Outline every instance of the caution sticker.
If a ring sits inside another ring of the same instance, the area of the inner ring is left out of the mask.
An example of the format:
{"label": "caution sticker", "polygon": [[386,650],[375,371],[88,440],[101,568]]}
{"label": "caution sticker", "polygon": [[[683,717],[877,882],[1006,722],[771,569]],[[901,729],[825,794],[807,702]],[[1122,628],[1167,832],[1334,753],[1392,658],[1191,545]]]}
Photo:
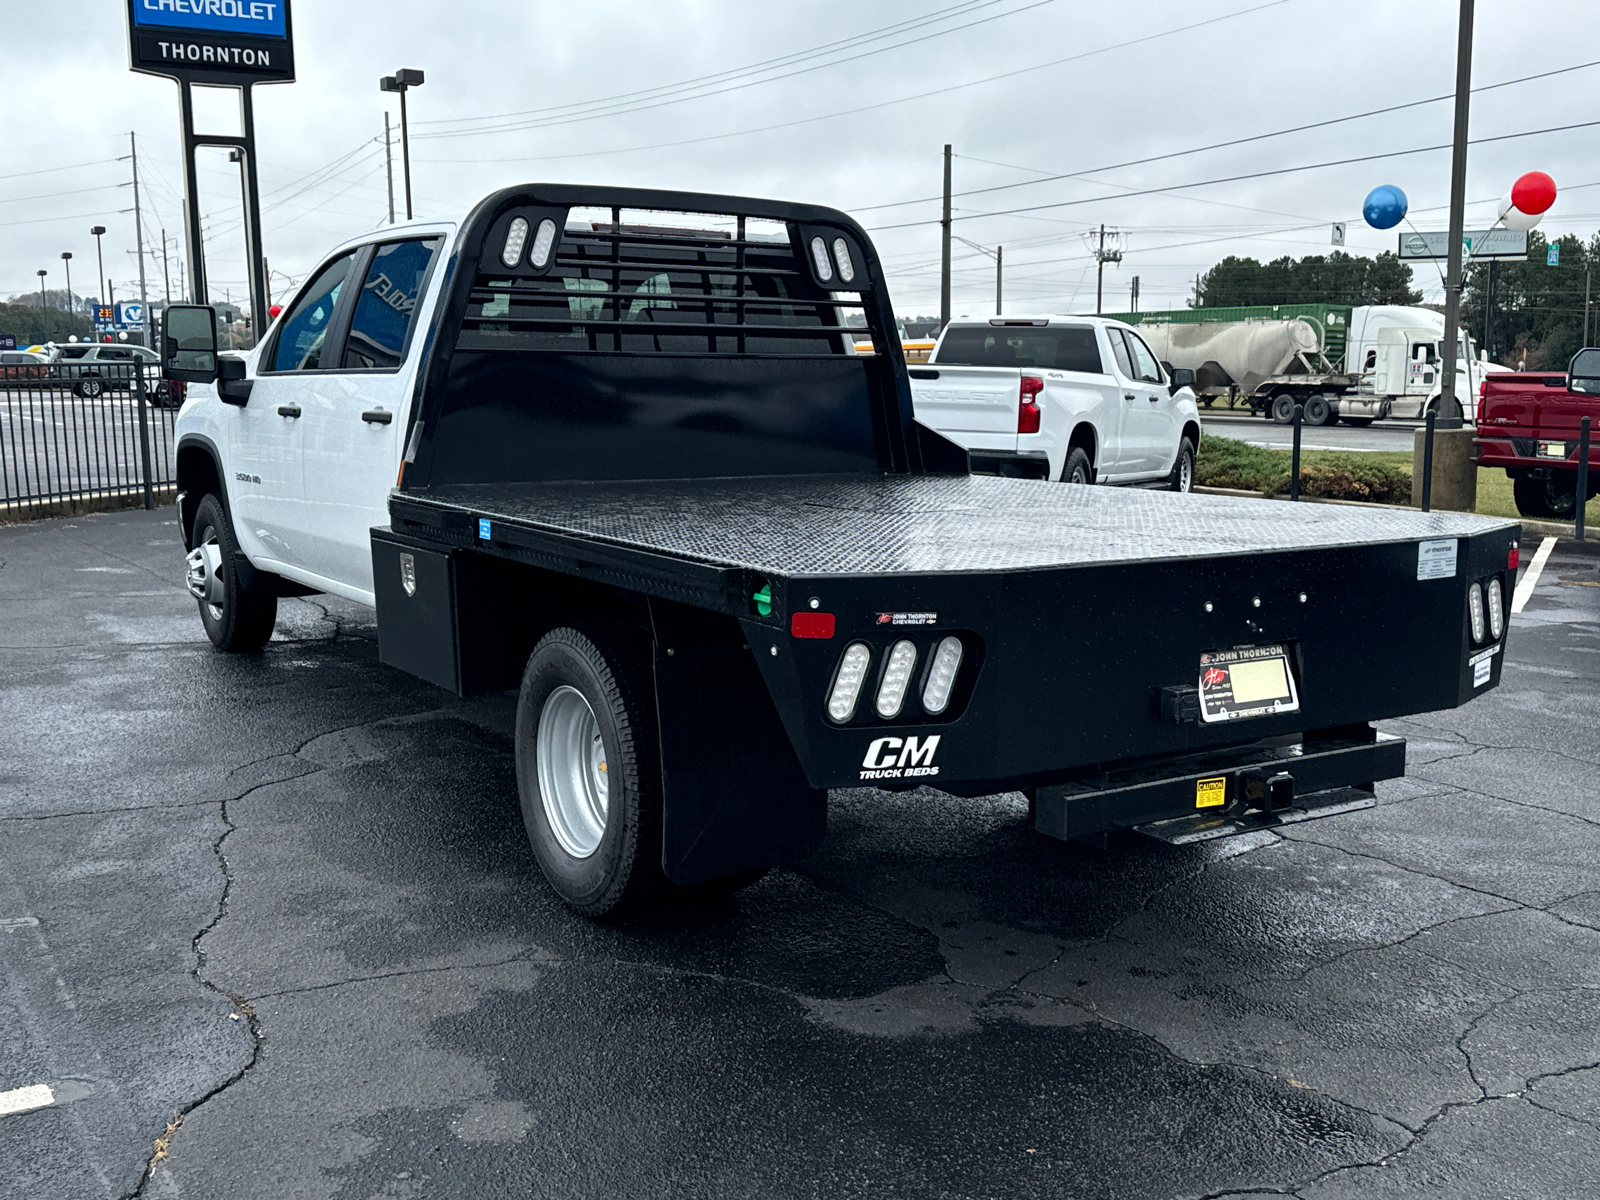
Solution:
{"label": "caution sticker", "polygon": [[1198,780],[1196,786],[1196,808],[1223,806],[1226,801],[1226,777],[1218,777]]}

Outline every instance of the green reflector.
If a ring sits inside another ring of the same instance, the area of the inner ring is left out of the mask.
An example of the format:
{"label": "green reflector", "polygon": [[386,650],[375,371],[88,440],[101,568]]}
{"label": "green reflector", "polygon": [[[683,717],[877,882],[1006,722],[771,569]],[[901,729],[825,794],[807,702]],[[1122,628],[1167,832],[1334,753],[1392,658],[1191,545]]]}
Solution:
{"label": "green reflector", "polygon": [[764,617],[770,616],[772,609],[772,599],[770,586],[765,584],[754,593],[752,598],[758,614]]}

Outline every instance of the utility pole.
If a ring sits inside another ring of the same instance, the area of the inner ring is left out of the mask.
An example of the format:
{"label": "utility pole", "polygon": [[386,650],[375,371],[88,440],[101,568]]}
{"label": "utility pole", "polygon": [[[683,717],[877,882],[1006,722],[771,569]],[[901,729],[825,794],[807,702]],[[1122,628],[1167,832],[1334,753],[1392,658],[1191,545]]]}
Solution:
{"label": "utility pole", "polygon": [[35,272],[39,276],[40,283],[41,305],[40,303],[41,313],[47,306],[45,282],[48,273],[46,269],[39,269]]}
{"label": "utility pole", "polygon": [[389,113],[385,109],[384,116],[384,136],[388,202],[388,222],[393,226],[395,220],[392,152]]}
{"label": "utility pole", "polygon": [[[1096,315],[1103,311],[1103,270],[1106,262],[1121,262],[1123,256],[1121,248],[1106,250],[1106,226],[1102,223],[1099,228],[1098,243],[1091,246],[1097,265]],[[1117,232],[1113,231],[1113,239],[1117,238]]]}
{"label": "utility pole", "polygon": [[952,146],[946,143],[943,148],[943,188],[941,230],[940,332],[942,332],[951,319],[951,174]]}
{"label": "utility pole", "polygon": [[1195,308],[1201,307],[1201,275],[1197,274],[1195,278],[1195,292],[1193,306]]}
{"label": "utility pole", "polygon": [[142,215],[139,191],[136,139],[134,132],[130,130],[130,138],[134,207],[136,228],[136,244],[139,250],[139,293],[141,308],[144,319],[144,345],[151,346],[153,341],[152,332],[152,324],[147,301],[144,247],[142,236]]}
{"label": "utility pole", "polygon": [[160,231],[162,243],[163,273],[164,279],[164,304],[169,306],[171,302],[170,289],[170,273],[167,249],[167,237],[163,227]]}
{"label": "utility pole", "polygon": [[1585,307],[1584,314],[1584,334],[1583,341],[1585,346],[1589,346],[1590,314],[1590,289],[1592,273],[1592,267],[1586,267]]}
{"label": "utility pole", "polygon": [[996,316],[1002,315],[1003,307],[1003,246],[996,245]]}
{"label": "utility pole", "polygon": [[421,86],[424,82],[424,72],[416,69],[400,69],[393,75],[380,78],[380,91],[399,93],[404,184],[407,220],[413,220],[406,93],[410,87]]}
{"label": "utility pole", "polygon": [[1130,297],[1130,311],[1137,313],[1138,309],[1140,289],[1140,277],[1136,275],[1131,278]]}

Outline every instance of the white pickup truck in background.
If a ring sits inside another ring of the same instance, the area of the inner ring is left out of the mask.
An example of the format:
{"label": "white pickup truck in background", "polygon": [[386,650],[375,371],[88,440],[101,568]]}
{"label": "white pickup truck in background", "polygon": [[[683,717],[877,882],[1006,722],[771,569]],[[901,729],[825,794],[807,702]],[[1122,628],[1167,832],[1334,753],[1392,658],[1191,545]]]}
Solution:
{"label": "white pickup truck in background", "polygon": [[1102,317],[1054,317],[955,319],[943,330],[929,363],[909,367],[917,420],[969,450],[975,471],[1076,483],[1165,484],[1178,492],[1191,490],[1201,430],[1190,370],[1166,371],[1132,327]]}

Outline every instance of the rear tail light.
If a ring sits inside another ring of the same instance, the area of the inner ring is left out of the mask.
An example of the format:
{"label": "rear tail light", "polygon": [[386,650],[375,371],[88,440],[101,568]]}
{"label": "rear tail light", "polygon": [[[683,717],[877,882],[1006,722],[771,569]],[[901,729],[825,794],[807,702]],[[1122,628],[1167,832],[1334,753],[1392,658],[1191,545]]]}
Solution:
{"label": "rear tail light", "polygon": [[883,678],[880,684],[875,705],[878,715],[886,720],[898,716],[903,706],[917,658],[916,646],[908,640],[900,640],[892,646]]}
{"label": "rear tail light", "polygon": [[827,709],[829,717],[837,723],[844,724],[853,716],[871,657],[870,648],[863,642],[852,642],[846,649],[841,659],[828,700]]}
{"label": "rear tail light", "polygon": [[525,218],[518,216],[510,224],[501,255],[502,263],[508,268],[515,268],[520,261],[522,252],[529,230],[529,223]]}
{"label": "rear tail light", "polygon": [[929,715],[938,715],[944,712],[950,701],[954,682],[963,657],[963,645],[958,637],[948,636],[941,640],[936,649],[922,695],[922,706]]}
{"label": "rear tail light", "polygon": [[1487,378],[1480,382],[1478,402],[1477,424],[1482,424],[1485,416],[1486,400]]}
{"label": "rear tail light", "polygon": [[822,238],[818,236],[812,238],[810,246],[814,264],[818,277],[825,283],[831,281],[833,277],[833,267],[828,255],[826,246]]}
{"label": "rear tail light", "polygon": [[833,243],[833,249],[841,280],[846,283],[852,282],[855,276],[855,268],[848,244],[843,238],[837,238]]}
{"label": "rear tail light", "polygon": [[529,256],[531,265],[537,268],[543,268],[549,261],[556,237],[556,226],[554,220],[547,218],[540,221],[536,234],[534,243]]}
{"label": "rear tail light", "polygon": [[1482,643],[1486,638],[1485,605],[1482,587],[1477,583],[1471,583],[1468,590],[1468,601],[1471,636],[1474,643]]}
{"label": "rear tail light", "polygon": [[1519,543],[1514,542],[1511,546],[1508,552],[1507,567],[1508,571],[1516,571],[1520,565],[1520,548]]}
{"label": "rear tail light", "polygon": [[1040,432],[1041,410],[1035,399],[1043,391],[1044,383],[1042,378],[1023,374],[1020,378],[1019,403],[1017,430],[1018,434],[1031,434]]}
{"label": "rear tail light", "polygon": [[1502,635],[1505,621],[1503,585],[1499,576],[1492,577],[1487,586],[1488,622],[1492,640],[1498,641]]}

